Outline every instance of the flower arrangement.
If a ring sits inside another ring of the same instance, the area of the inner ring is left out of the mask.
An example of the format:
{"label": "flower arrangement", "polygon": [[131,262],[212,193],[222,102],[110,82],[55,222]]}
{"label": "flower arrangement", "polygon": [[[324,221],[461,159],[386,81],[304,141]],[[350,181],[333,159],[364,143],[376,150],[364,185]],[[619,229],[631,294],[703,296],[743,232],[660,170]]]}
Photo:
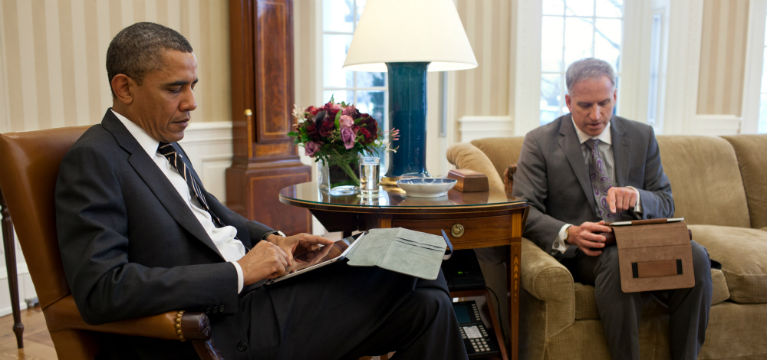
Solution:
{"label": "flower arrangement", "polygon": [[[357,162],[358,154],[372,155],[385,147],[383,136],[376,120],[367,113],[361,113],[354,105],[343,103],[335,103],[333,97],[321,107],[309,106],[300,115],[294,107],[293,117],[297,120],[292,131],[287,134],[294,138],[295,143],[304,147],[305,154],[326,165],[339,167],[351,180],[354,185],[359,185],[359,179],[357,175]],[[390,134],[390,139],[397,140],[399,135],[398,130],[393,129]]]}

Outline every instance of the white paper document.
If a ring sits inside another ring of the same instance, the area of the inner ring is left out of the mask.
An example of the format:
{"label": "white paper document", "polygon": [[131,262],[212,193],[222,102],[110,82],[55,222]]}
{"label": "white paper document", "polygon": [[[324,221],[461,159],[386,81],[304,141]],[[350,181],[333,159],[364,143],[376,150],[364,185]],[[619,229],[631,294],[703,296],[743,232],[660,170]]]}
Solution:
{"label": "white paper document", "polygon": [[432,280],[437,278],[447,245],[443,237],[436,235],[400,228],[370,229],[367,234],[358,239],[353,249],[347,253],[348,265],[355,266],[377,266],[384,269],[417,277]]}

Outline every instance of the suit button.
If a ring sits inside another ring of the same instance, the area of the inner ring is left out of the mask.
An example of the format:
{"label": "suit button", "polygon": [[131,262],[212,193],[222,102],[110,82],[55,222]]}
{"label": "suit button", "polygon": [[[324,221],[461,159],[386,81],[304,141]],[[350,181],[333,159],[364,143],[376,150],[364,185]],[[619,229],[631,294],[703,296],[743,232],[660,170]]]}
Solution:
{"label": "suit button", "polygon": [[245,342],[241,341],[239,341],[236,346],[236,348],[239,352],[243,352],[247,351],[248,347],[248,346]]}

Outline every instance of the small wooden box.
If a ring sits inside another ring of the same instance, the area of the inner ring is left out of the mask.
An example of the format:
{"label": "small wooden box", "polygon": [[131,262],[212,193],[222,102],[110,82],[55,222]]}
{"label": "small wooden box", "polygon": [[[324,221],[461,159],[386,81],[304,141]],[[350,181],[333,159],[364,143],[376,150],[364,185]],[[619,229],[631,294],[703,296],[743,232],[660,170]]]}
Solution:
{"label": "small wooden box", "polygon": [[488,180],[485,174],[469,169],[453,169],[449,171],[447,178],[456,179],[457,182],[454,188],[455,190],[463,192],[488,192]]}

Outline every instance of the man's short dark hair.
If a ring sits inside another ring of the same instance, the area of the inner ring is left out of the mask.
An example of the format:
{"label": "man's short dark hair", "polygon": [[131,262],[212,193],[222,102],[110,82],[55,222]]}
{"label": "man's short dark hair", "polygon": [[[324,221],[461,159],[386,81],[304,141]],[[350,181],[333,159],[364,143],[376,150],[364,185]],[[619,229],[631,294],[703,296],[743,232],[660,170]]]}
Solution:
{"label": "man's short dark hair", "polygon": [[185,37],[176,31],[159,24],[148,22],[140,22],[129,26],[120,31],[112,40],[107,51],[106,64],[109,82],[116,75],[121,73],[131,77],[140,85],[146,72],[161,68],[162,54],[164,50],[176,50],[187,53],[193,52],[192,47]]}
{"label": "man's short dark hair", "polygon": [[568,93],[571,93],[572,87],[578,82],[584,79],[593,78],[598,78],[605,75],[610,80],[612,85],[615,86],[615,73],[611,65],[606,61],[594,58],[585,58],[572,63],[568,68],[566,72],[566,82]]}

